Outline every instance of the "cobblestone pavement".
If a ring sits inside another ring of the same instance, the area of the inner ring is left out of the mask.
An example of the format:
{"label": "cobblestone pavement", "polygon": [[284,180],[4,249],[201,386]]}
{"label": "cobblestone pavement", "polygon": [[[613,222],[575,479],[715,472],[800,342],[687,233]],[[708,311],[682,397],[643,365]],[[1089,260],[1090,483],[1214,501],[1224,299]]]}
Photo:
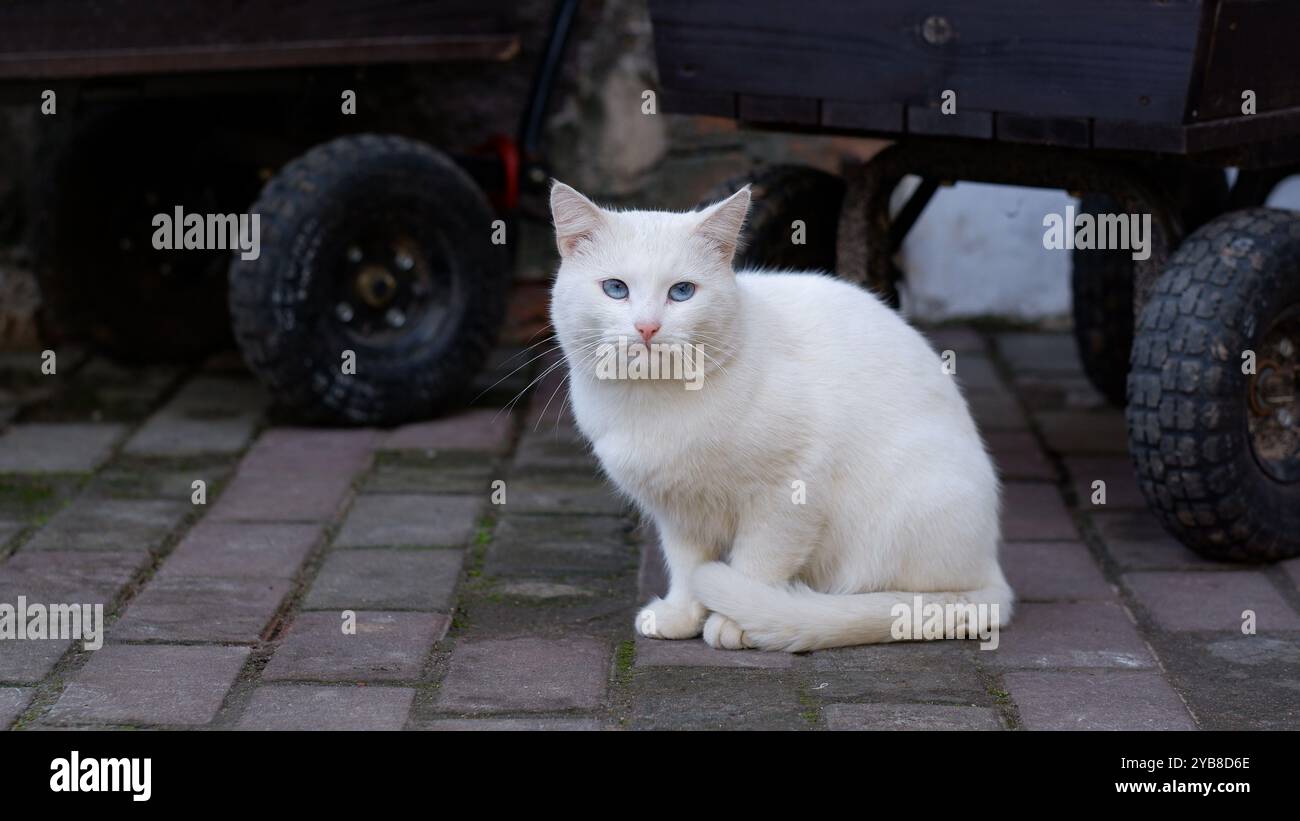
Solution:
{"label": "cobblestone pavement", "polygon": [[[1005,479],[1005,567],[1022,603],[995,651],[972,642],[913,643],[792,655],[714,651],[700,641],[662,642],[633,638],[635,607],[664,584],[653,536],[605,488],[546,381],[526,405],[501,409],[527,382],[515,374],[487,393],[483,405],[448,419],[388,431],[303,429],[267,425],[262,394],[239,370],[214,363],[196,374],[158,368],[134,372],[64,353],[57,376],[41,376],[36,355],[3,356],[9,424],[0,438],[0,604],[103,602],[107,613],[107,642],[96,651],[66,640],[0,641],[0,728],[136,727],[444,729],[887,728],[1038,729],[1075,728],[1300,728],[1300,561],[1269,567],[1231,567],[1201,560],[1165,536],[1144,508],[1127,463],[1122,417],[1085,385],[1066,334],[986,334],[958,327],[932,333],[939,347],[957,351],[957,371]],[[1243,610],[1255,611],[1258,633],[1242,634]],[[1106,504],[1092,504],[1095,480],[1106,482]],[[504,481],[505,504],[491,498]]]}

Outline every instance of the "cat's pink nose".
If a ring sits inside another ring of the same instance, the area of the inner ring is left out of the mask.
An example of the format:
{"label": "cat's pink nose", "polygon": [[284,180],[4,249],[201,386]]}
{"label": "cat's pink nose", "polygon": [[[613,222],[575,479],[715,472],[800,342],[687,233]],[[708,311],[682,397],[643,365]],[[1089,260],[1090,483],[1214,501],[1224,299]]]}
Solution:
{"label": "cat's pink nose", "polygon": [[646,345],[648,345],[653,337],[661,327],[660,323],[651,321],[649,322],[644,321],[634,323],[635,328],[640,334]]}

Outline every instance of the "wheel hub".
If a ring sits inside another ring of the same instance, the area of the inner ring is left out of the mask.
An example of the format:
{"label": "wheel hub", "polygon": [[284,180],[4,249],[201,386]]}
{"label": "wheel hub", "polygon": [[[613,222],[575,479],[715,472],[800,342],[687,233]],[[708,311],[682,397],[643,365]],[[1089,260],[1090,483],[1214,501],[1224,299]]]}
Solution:
{"label": "wheel hub", "polygon": [[356,288],[364,301],[372,308],[380,308],[385,306],[396,296],[398,284],[396,277],[385,267],[373,264],[363,267],[357,276]]}
{"label": "wheel hub", "polygon": [[377,236],[371,232],[344,248],[334,307],[334,317],[354,335],[367,338],[409,330],[416,323],[433,315],[439,298],[431,270],[417,244],[409,237],[387,233]]}
{"label": "wheel hub", "polygon": [[1300,345],[1300,305],[1285,312],[1270,326],[1256,352],[1256,373],[1250,377],[1248,385],[1248,428],[1252,448],[1263,470],[1276,480],[1285,483],[1300,481],[1300,357],[1297,350]]}

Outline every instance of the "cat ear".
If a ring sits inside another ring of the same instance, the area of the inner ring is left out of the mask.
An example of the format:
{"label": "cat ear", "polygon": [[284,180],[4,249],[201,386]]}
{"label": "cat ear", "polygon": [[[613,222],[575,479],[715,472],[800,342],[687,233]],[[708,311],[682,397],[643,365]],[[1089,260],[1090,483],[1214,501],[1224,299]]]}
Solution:
{"label": "cat ear", "polygon": [[719,248],[729,264],[737,249],[740,233],[748,212],[751,198],[750,187],[747,185],[727,199],[707,208],[701,212],[702,218],[694,231]]}
{"label": "cat ear", "polygon": [[594,234],[604,223],[604,218],[599,207],[577,191],[568,185],[555,181],[551,189],[550,202],[555,229],[557,247],[562,257],[569,257],[580,243],[591,239]]}

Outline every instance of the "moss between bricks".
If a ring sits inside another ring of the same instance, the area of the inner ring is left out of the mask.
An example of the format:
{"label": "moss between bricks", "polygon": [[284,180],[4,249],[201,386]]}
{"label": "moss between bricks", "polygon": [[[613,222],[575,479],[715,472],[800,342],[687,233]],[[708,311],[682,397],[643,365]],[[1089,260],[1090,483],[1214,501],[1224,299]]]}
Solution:
{"label": "moss between bricks", "polygon": [[483,578],[483,569],[486,559],[487,546],[491,543],[495,521],[493,516],[489,514],[480,519],[475,535],[465,557],[465,595],[459,596],[452,615],[451,630],[458,631],[468,629],[470,622],[466,601],[469,596],[486,595],[493,582]]}
{"label": "moss between bricks", "polygon": [[143,395],[115,395],[112,389],[99,386],[71,385],[44,400],[33,404],[24,417],[25,422],[136,422],[147,416],[156,404],[155,397]]}
{"label": "moss between bricks", "polygon": [[798,688],[797,697],[802,709],[800,713],[801,718],[809,724],[815,726],[819,724],[821,719],[821,706],[819,700],[812,693],[808,685],[802,685]]}
{"label": "moss between bricks", "polygon": [[492,540],[494,523],[491,517],[484,517],[478,524],[476,531],[466,558],[466,576],[470,579],[477,579],[481,577],[485,563],[487,549]]}
{"label": "moss between bricks", "polygon": [[630,683],[632,677],[635,660],[635,642],[631,640],[625,640],[618,643],[615,650],[615,664],[616,680],[618,684],[623,685]]}
{"label": "moss between bricks", "polygon": [[992,696],[1005,725],[1008,729],[1015,730],[1020,728],[1020,721],[1018,712],[1009,692],[1002,687],[992,683],[987,683],[985,689]]}
{"label": "moss between bricks", "polygon": [[14,479],[0,480],[0,505],[15,504],[21,506],[28,506],[35,505],[50,499],[55,495],[55,489],[47,483],[38,480],[26,482]]}
{"label": "moss between bricks", "polygon": [[89,474],[62,474],[55,477],[43,477],[39,479],[15,476],[0,476],[0,519],[6,518],[37,526],[42,525],[71,499]]}

